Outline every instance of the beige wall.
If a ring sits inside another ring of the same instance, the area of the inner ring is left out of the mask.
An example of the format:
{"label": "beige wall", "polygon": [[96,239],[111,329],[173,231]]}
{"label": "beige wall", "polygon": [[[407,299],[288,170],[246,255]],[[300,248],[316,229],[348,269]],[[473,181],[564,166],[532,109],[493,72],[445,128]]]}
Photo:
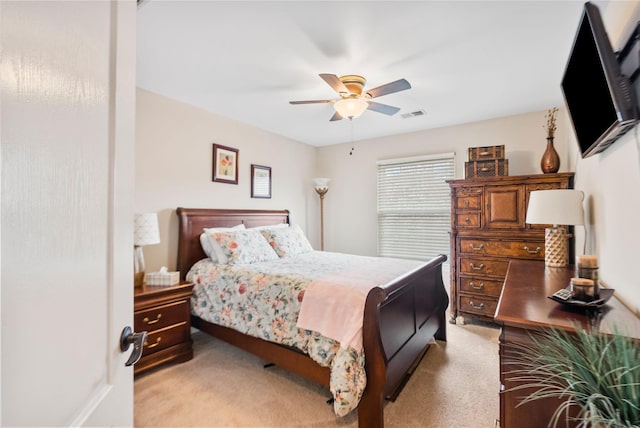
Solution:
{"label": "beige wall", "polygon": [[[158,212],[161,244],[143,247],[147,271],[157,271],[162,265],[175,270],[177,254],[178,221],[174,210],[179,206],[194,208],[211,208],[290,209],[292,222],[299,224],[309,234],[313,244],[318,240],[314,230],[308,230],[308,225],[316,223],[316,218],[309,219],[309,211],[315,212],[318,205],[312,183],[317,151],[314,147],[296,142],[149,92],[138,89],[136,107],[135,212]],[[212,182],[212,148],[213,142],[239,149],[239,185]],[[266,165],[272,167],[272,199],[250,198],[250,164]]]}
{"label": "beige wall", "polygon": [[[332,179],[330,189],[325,199],[325,250],[368,255],[377,255],[376,177],[377,171],[376,160],[455,152],[456,178],[464,178],[464,164],[468,159],[468,148],[478,146],[505,145],[506,157],[509,161],[509,175],[541,173],[540,160],[546,147],[546,133],[543,127],[545,111],[541,111],[509,117],[360,142],[356,143],[353,155],[349,155],[350,143],[318,148],[318,174]],[[560,171],[568,171],[567,128],[565,115],[560,114],[555,144],[561,159]]]}
{"label": "beige wall", "polygon": [[[640,223],[638,219],[640,211],[640,141],[638,135],[639,131],[637,126],[602,153],[583,160],[577,153],[578,147],[571,133],[571,141],[568,146],[570,150],[571,170],[576,172],[575,187],[584,191],[586,198],[586,253],[598,255],[600,264],[600,278],[610,287],[616,289],[615,294],[636,312],[640,314],[640,282],[634,269],[639,252],[637,246],[640,241]],[[605,8],[601,8],[602,15],[613,46],[618,49],[623,46],[632,30],[640,18],[640,2],[609,2]]]}

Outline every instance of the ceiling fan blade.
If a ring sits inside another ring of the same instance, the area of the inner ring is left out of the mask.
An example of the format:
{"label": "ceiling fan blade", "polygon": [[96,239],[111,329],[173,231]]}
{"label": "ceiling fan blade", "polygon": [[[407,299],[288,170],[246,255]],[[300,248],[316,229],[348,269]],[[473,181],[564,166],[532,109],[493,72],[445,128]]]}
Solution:
{"label": "ceiling fan blade", "polygon": [[331,117],[330,121],[336,121],[341,120],[343,119],[341,115],[337,112],[335,112],[335,114]]}
{"label": "ceiling fan blade", "polygon": [[369,107],[366,109],[381,113],[389,115],[393,115],[398,112],[400,108],[371,101],[368,101]]}
{"label": "ceiling fan blade", "polygon": [[329,103],[333,101],[331,100],[308,100],[304,101],[290,101],[289,103],[294,105],[303,104],[308,104],[325,103]]}
{"label": "ceiling fan blade", "polygon": [[367,95],[373,98],[405,90],[412,88],[410,84],[406,79],[399,79],[399,80],[383,85],[377,87],[366,91]]}
{"label": "ceiling fan blade", "polygon": [[333,88],[336,92],[340,94],[342,93],[349,94],[350,92],[340,79],[336,75],[332,74],[319,74],[320,77]]}

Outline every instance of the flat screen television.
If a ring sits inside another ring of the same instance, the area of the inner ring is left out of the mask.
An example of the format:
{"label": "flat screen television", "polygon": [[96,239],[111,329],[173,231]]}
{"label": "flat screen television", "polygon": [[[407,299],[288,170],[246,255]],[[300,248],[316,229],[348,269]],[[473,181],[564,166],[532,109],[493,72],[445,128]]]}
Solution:
{"label": "flat screen television", "polygon": [[587,2],[584,6],[582,15],[565,70],[561,85],[564,98],[578,143],[581,154],[583,158],[602,152],[636,124],[639,118],[638,109],[634,90],[627,76],[623,75],[616,54],[613,50],[599,11],[594,4]]}

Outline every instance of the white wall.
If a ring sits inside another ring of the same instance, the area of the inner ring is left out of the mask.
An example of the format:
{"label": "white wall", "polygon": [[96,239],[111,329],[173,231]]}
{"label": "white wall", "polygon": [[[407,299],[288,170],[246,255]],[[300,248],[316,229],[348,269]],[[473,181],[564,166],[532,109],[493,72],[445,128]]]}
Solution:
{"label": "white wall", "polygon": [[[261,209],[290,209],[292,223],[297,223],[306,231],[314,247],[319,247],[317,230],[308,227],[316,224],[315,212],[319,209],[312,182],[316,164],[316,148],[290,140],[138,88],[136,104],[135,212],[157,212],[159,216],[161,244],[143,247],[147,272],[155,271],[163,265],[175,270],[177,255],[178,220],[174,210],[179,206],[194,208]],[[239,185],[212,182],[212,150],[213,142],[239,149]],[[269,165],[272,169],[272,199],[250,198],[250,164]]]}
{"label": "white wall", "polygon": [[[598,255],[600,264],[599,274],[604,283],[615,290],[616,296],[625,302],[635,312],[640,313],[640,283],[634,268],[639,252],[637,246],[640,241],[640,225],[638,221],[640,210],[640,152],[640,140],[638,126],[602,153],[585,159],[579,157],[577,144],[571,135],[570,149],[571,169],[576,172],[575,187],[585,192],[586,200],[585,208],[587,237],[586,253]],[[631,31],[640,19],[640,6],[638,2],[611,2],[600,7],[605,25],[614,49],[620,49],[628,38]]]}
{"label": "white wall", "polygon": [[[325,250],[367,255],[377,255],[377,238],[376,191],[377,173],[376,160],[431,154],[456,152],[456,178],[464,178],[464,164],[468,159],[468,147],[505,145],[506,158],[509,162],[509,175],[516,175],[541,173],[540,160],[546,147],[545,111],[541,111],[509,117],[360,142],[356,143],[353,155],[349,155],[350,143],[318,148],[318,174],[332,179],[330,189],[325,198]],[[561,160],[560,172],[568,171],[567,128],[565,115],[561,113],[558,118],[558,129],[554,143]]]}

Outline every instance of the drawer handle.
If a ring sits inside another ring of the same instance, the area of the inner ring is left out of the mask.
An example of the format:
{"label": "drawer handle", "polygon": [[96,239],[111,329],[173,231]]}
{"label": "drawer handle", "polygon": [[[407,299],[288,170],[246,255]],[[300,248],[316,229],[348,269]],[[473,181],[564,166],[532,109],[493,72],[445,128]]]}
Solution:
{"label": "drawer handle", "polygon": [[480,169],[481,172],[486,172],[490,170],[488,167],[483,167],[481,168]]}
{"label": "drawer handle", "polygon": [[530,254],[538,254],[540,252],[541,248],[541,247],[538,246],[536,249],[537,250],[531,250],[528,246],[524,246],[524,250],[528,252]]}
{"label": "drawer handle", "polygon": [[143,321],[145,324],[150,325],[154,324],[160,321],[162,314],[158,314],[155,320],[149,320],[148,316],[144,318]]}
{"label": "drawer handle", "polygon": [[469,207],[470,203],[468,200],[465,200],[464,203],[465,207]]}
{"label": "drawer handle", "polygon": [[471,222],[469,221],[471,221],[469,217],[466,217],[464,221],[466,222],[464,223],[468,223],[467,224]]}
{"label": "drawer handle", "polygon": [[484,308],[484,303],[480,303],[479,305],[475,305],[473,301],[469,301],[469,304],[472,308],[477,309],[479,310]]}
{"label": "drawer handle", "polygon": [[475,282],[471,281],[470,284],[471,287],[477,290],[480,290],[484,289],[484,283],[482,282],[478,285],[475,284]]}
{"label": "drawer handle", "polygon": [[475,266],[474,263],[470,263],[470,265],[471,269],[476,270],[482,270],[484,268],[484,264],[482,262],[479,266]]}
{"label": "drawer handle", "polygon": [[149,343],[145,341],[144,344],[145,347],[149,349],[156,347],[160,344],[161,340],[161,337],[157,337],[156,342],[152,344],[147,344]]}
{"label": "drawer handle", "polygon": [[471,249],[475,251],[479,251],[483,250],[484,246],[484,244],[479,245],[481,246],[475,247],[474,247],[473,243],[470,243],[470,245]]}

